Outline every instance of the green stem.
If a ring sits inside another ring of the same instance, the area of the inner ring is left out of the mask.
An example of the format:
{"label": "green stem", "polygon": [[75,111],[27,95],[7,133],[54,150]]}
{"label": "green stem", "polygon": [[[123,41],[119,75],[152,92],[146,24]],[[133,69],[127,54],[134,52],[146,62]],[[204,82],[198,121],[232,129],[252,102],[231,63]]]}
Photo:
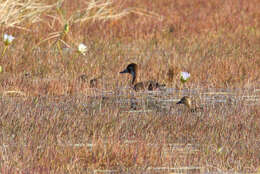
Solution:
{"label": "green stem", "polygon": [[8,46],[5,45],[4,49],[2,53],[2,57],[3,57],[5,53]]}

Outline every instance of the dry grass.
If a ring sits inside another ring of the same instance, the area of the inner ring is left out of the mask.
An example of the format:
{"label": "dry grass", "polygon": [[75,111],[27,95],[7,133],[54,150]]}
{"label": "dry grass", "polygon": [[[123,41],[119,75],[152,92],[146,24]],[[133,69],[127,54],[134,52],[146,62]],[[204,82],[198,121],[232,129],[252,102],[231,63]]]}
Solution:
{"label": "dry grass", "polygon": [[13,172],[17,171],[34,173],[39,171],[61,173],[80,173],[93,170],[111,170],[122,171],[134,170],[141,171],[161,167],[181,168],[183,166],[203,168],[201,170],[243,171],[252,172],[259,164],[259,135],[260,127],[259,110],[257,106],[247,106],[241,101],[232,107],[224,105],[207,105],[207,111],[202,113],[178,112],[179,108],[175,107],[170,111],[156,111],[145,113],[123,112],[122,104],[114,105],[121,99],[104,101],[94,98],[95,103],[88,97],[77,96],[67,97],[34,97],[25,99],[19,98],[9,98],[3,97],[0,104],[1,112],[1,123],[2,131],[1,135],[3,143],[1,147],[2,171],[9,170]]}
{"label": "dry grass", "polygon": [[[11,34],[16,38],[0,59],[3,70],[0,74],[0,91],[1,95],[0,108],[0,143],[0,173],[88,173],[93,172],[122,173],[130,171],[136,173],[158,173],[173,172],[194,173],[210,171],[223,171],[256,172],[260,165],[259,136],[260,126],[259,100],[255,100],[256,105],[250,105],[241,98],[231,105],[205,103],[206,111],[202,113],[191,113],[170,103],[171,109],[162,107],[161,103],[152,104],[145,100],[142,105],[153,112],[129,112],[129,101],[133,94],[123,92],[123,87],[128,86],[129,76],[120,76],[119,71],[124,69],[128,63],[135,62],[141,67],[141,80],[156,79],[167,84],[167,87],[181,88],[179,77],[180,70],[191,72],[191,79],[185,84],[185,88],[202,88],[205,92],[208,88],[250,91],[254,90],[259,99],[260,77],[260,25],[260,5],[257,0],[225,1],[204,0],[193,2],[189,0],[168,0],[104,1],[88,1],[84,0],[72,1],[15,1],[7,0],[0,3],[0,16],[1,32]],[[89,48],[85,56],[77,52],[78,43],[84,43]],[[97,89],[90,89],[89,80],[97,78]],[[108,99],[100,96],[100,92],[113,92]],[[175,93],[161,96],[169,99],[177,98]],[[140,94],[139,98],[150,98],[145,94]],[[190,172],[182,167],[189,167]]]}
{"label": "dry grass", "polygon": [[10,27],[24,28],[28,26],[22,26],[27,24],[30,25],[34,23],[42,22],[40,16],[44,13],[45,13],[52,8],[53,8],[53,5],[49,5],[33,0],[5,0],[1,0],[0,3],[0,14],[1,12],[0,23],[1,27],[7,28]]}

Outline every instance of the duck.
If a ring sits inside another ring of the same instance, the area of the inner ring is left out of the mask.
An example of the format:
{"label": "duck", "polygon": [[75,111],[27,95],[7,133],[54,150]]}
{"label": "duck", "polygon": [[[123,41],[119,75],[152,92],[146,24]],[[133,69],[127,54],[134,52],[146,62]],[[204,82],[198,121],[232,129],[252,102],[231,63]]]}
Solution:
{"label": "duck", "polygon": [[[89,80],[89,87],[92,88],[98,88],[98,87],[100,83],[101,82],[99,82],[102,77],[103,76],[98,76],[100,77],[93,78]],[[78,79],[83,82],[84,82],[84,83],[88,81],[88,79],[87,75],[83,74],[81,75],[80,75]]]}
{"label": "duck", "polygon": [[186,96],[185,96],[181,98],[182,99],[175,104],[183,104],[192,112],[197,112],[203,110],[203,107],[196,107],[198,106],[192,107],[192,99],[190,97]]}
{"label": "duck", "polygon": [[126,73],[128,73],[132,75],[132,79],[131,84],[132,85],[134,90],[136,91],[147,90],[151,91],[162,88],[163,87],[165,87],[165,84],[159,84],[158,82],[150,80],[148,81],[141,82],[137,82],[138,74],[138,68],[137,64],[133,63],[132,63],[128,65],[124,70],[120,72],[121,74]]}

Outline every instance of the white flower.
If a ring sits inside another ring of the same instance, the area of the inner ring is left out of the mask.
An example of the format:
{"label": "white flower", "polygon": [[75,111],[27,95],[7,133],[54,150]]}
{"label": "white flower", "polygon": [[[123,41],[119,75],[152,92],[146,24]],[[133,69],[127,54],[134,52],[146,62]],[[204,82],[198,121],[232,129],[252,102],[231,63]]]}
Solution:
{"label": "white flower", "polygon": [[82,54],[83,54],[84,56],[87,51],[87,46],[82,43],[80,43],[78,47],[78,51]]}
{"label": "white flower", "polygon": [[3,40],[5,45],[7,46],[12,43],[12,42],[14,39],[14,37],[12,35],[4,34]]}
{"label": "white flower", "polygon": [[183,82],[183,83],[187,81],[190,77],[190,73],[186,72],[181,72],[181,82]]}

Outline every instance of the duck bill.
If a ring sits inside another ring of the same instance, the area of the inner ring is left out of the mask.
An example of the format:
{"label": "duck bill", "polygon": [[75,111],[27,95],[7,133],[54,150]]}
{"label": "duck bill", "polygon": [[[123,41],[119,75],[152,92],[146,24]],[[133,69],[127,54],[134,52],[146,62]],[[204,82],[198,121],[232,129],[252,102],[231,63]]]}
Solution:
{"label": "duck bill", "polygon": [[128,69],[126,69],[120,72],[121,73],[129,73]]}

